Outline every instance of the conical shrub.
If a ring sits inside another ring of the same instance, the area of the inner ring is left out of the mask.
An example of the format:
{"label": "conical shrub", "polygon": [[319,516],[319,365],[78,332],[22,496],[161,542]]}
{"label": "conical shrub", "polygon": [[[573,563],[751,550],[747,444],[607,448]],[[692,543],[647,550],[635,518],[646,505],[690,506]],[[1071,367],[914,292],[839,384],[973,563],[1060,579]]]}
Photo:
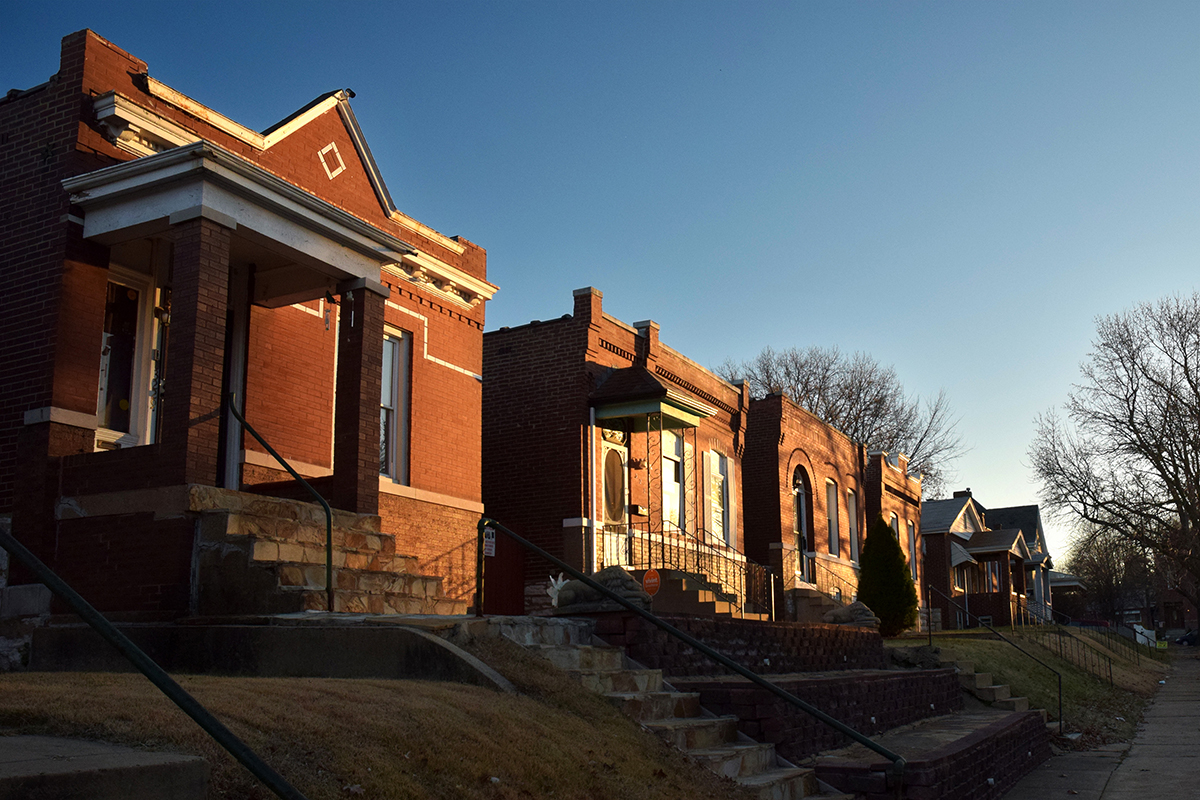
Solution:
{"label": "conical shrub", "polygon": [[916,624],[918,613],[918,599],[910,571],[899,542],[893,530],[880,515],[870,526],[860,559],[858,599],[870,608],[880,620],[880,633],[884,636],[894,636]]}

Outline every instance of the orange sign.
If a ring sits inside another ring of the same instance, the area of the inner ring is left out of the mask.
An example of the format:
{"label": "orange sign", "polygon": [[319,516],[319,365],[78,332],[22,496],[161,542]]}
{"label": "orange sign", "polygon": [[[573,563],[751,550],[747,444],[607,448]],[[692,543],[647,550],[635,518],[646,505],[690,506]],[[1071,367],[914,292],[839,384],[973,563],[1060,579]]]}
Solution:
{"label": "orange sign", "polygon": [[655,569],[651,568],[644,573],[642,581],[643,588],[649,596],[653,596],[659,591],[661,584],[660,574]]}

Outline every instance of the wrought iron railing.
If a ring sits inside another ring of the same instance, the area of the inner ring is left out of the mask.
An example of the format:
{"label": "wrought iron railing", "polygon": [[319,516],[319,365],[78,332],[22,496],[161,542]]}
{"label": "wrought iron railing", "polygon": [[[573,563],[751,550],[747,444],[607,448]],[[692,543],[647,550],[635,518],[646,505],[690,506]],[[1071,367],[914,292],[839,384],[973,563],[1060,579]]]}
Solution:
{"label": "wrought iron railing", "polygon": [[541,557],[572,578],[580,581],[603,596],[641,617],[673,637],[685,643],[711,660],[760,687],[890,761],[898,797],[902,789],[906,759],[804,701],[691,636],[593,580],[589,577],[491,518],[483,517],[478,521],[477,564],[475,607],[477,615],[482,615],[485,590],[483,564],[486,541],[493,541],[497,532],[503,533],[520,546]]}
{"label": "wrought iron railing", "polygon": [[[1021,635],[1055,653],[1062,659],[1082,669],[1100,680],[1113,684],[1112,658],[1098,651],[1087,642],[1074,634],[1071,629],[1054,623],[1046,623],[1039,617],[1038,624],[1022,626]],[[1020,618],[1033,615],[1023,602],[1019,601],[1018,610]]]}
{"label": "wrought iron railing", "polygon": [[635,525],[606,526],[597,531],[596,560],[597,569],[614,565],[634,570],[656,569],[679,572],[701,583],[721,600],[733,604],[743,613],[772,614],[773,577],[768,568],[753,561],[718,537],[703,531],[696,535],[670,524],[665,530],[655,529],[643,523]]}
{"label": "wrought iron railing", "polygon": [[285,800],[305,800],[304,795],[290,784],[181,686],[123,633],[114,626],[59,576],[10,534],[10,521],[0,519],[0,545],[22,564],[42,583],[65,602],[77,615],[115,648],[186,714],[275,794]]}

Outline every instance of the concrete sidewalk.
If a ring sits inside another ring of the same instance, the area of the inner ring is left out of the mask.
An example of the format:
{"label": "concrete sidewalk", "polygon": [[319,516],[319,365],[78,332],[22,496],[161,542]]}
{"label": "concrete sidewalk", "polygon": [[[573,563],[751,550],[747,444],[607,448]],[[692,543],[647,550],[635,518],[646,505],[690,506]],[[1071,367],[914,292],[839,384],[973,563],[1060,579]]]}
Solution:
{"label": "concrete sidewalk", "polygon": [[1132,743],[1112,745],[1093,751],[1068,753],[1054,757],[1024,778],[1004,796],[1003,800],[1042,800],[1071,797],[1080,800],[1146,800],[1150,798],[1186,798],[1200,796],[1200,655],[1189,650],[1176,655],[1173,669],[1146,712],[1144,722]]}

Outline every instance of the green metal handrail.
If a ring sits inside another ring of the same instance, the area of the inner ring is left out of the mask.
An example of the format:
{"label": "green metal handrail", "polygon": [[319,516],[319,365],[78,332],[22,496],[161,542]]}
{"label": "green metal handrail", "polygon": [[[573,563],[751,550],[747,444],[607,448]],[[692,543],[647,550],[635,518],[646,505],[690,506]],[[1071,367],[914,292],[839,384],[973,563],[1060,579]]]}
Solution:
{"label": "green metal handrail", "polygon": [[175,681],[164,670],[103,616],[70,586],[11,535],[9,521],[0,519],[0,545],[32,572],[35,577],[71,607],[74,612],[115,648],[185,713],[277,796],[286,800],[306,800],[305,796],[291,785]]}
{"label": "green metal handrail", "polygon": [[638,615],[677,639],[687,644],[718,664],[730,670],[892,762],[894,775],[899,786],[903,785],[905,759],[815,707],[749,670],[698,640],[596,582],[578,570],[525,539],[497,521],[485,516],[478,522],[477,568],[475,606],[477,616],[481,616],[484,597],[483,567],[485,532],[490,529],[494,538],[496,529],[503,532],[517,543],[553,564],[560,570]]}
{"label": "green metal handrail", "polygon": [[302,477],[292,468],[290,464],[271,447],[254,429],[236,408],[236,395],[232,393],[229,396],[229,409],[242,426],[257,440],[278,463],[316,499],[323,509],[326,517],[326,554],[325,587],[328,612],[333,613],[335,609],[334,594],[334,586],[332,576],[332,510],[328,502]]}
{"label": "green metal handrail", "polygon": [[[932,621],[932,592],[936,591],[940,595],[952,605],[966,613],[968,619],[973,616],[980,626],[984,627],[1028,657],[1049,670],[1057,676],[1059,736],[1063,735],[1064,728],[1062,694],[1062,676],[1060,672],[1026,651],[988,624],[982,622],[978,615],[973,614],[939,589],[927,583],[927,606],[930,612],[929,617]],[[933,640],[933,627],[931,621],[928,627],[929,644],[932,648]]]}

